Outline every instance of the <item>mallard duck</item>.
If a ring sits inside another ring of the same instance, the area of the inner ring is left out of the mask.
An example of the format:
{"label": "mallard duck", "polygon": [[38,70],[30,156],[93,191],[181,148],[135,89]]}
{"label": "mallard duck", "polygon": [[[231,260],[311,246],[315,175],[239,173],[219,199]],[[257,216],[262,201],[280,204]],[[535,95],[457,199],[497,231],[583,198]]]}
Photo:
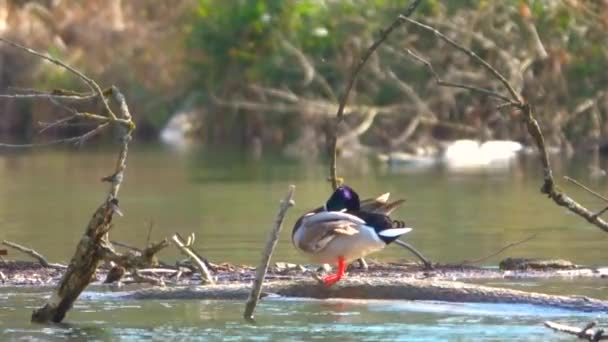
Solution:
{"label": "mallard duck", "polygon": [[292,241],[295,247],[310,256],[313,261],[319,263],[338,263],[337,273],[325,277],[321,280],[329,287],[344,277],[347,262],[348,263],[382,249],[387,245],[412,230],[401,221],[392,220],[388,215],[398,206],[405,201],[401,200],[388,203],[389,193],[384,194],[375,199],[360,201],[357,193],[350,187],[343,185],[338,187],[323,206],[306,213],[297,220],[292,231]]}

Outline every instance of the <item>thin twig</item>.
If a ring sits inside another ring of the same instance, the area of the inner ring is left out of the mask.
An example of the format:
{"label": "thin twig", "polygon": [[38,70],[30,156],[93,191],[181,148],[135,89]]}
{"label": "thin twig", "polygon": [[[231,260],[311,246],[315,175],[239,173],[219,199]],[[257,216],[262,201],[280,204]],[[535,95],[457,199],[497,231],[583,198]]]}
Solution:
{"label": "thin twig", "polygon": [[574,179],[568,176],[564,176],[563,178],[591,194],[592,195],[608,203],[608,198],[602,195],[591,189]]}
{"label": "thin twig", "polygon": [[460,263],[461,265],[478,263],[483,261],[500,254],[507,250],[508,249],[519,245],[527,242],[535,238],[539,235],[539,233],[535,233],[523,239],[515,242],[513,242],[508,244],[503,247],[495,252],[494,252],[490,254],[473,260],[467,260],[463,261]]}
{"label": "thin twig", "polygon": [[505,102],[505,103],[514,104],[514,103],[511,99],[492,90],[487,89],[469,85],[447,81],[442,80],[439,76],[430,62],[412,51],[411,49],[405,49],[408,55],[426,66],[429,71],[432,75],[438,85],[443,86],[465,89],[471,91],[481,93],[481,94],[499,99]]}
{"label": "thin twig", "polygon": [[498,79],[508,91],[513,99],[520,103],[523,103],[521,96],[514,89],[506,78],[492,66],[474,52],[451,39],[440,32],[436,29],[430,26],[421,23],[417,21],[406,16],[400,16],[400,20],[406,21],[417,26],[433,33],[438,37],[475,60]]}
{"label": "thin twig", "polygon": [[53,128],[57,126],[62,126],[67,125],[68,122],[76,118],[78,116],[74,115],[73,115],[66,117],[62,118],[50,123],[45,123],[39,122],[40,125],[45,126],[41,129],[40,129],[39,133],[42,133],[47,130]]}
{"label": "thin twig", "polygon": [[149,242],[150,244],[151,234],[154,226],[154,222],[152,221],[150,221],[148,228],[147,236],[145,245],[143,246],[148,246]]}
{"label": "thin twig", "polygon": [[97,83],[92,80],[85,75],[81,72],[59,60],[52,57],[47,54],[44,54],[29,48],[7,39],[0,36],[0,41],[4,42],[12,46],[25,51],[33,55],[37,56],[64,68],[72,73],[82,80],[93,92],[97,93],[98,96],[102,101],[108,114],[112,119],[116,119],[116,115],[114,113],[111,109],[105,97],[103,92]]}
{"label": "thin twig", "polygon": [[50,93],[40,92],[33,92],[35,93],[15,94],[0,94],[0,98],[9,99],[33,99],[42,98],[60,100],[70,100],[85,101],[98,96],[96,95],[83,96],[75,95],[55,95]]}
{"label": "thin twig", "polygon": [[398,239],[393,242],[396,244],[407,249],[411,252],[417,257],[418,257],[423,264],[425,269],[433,269],[433,266],[431,261],[430,261],[425,257],[416,249],[411,245],[401,240],[398,240]]}
{"label": "thin twig", "polygon": [[86,141],[90,139],[94,136],[100,133],[108,126],[107,122],[106,124],[102,124],[91,130],[81,135],[73,137],[54,140],[47,142],[43,143],[21,144],[16,144],[0,143],[0,147],[11,148],[29,148],[44,147],[61,144],[74,143],[78,145],[82,145]]}
{"label": "thin twig", "polygon": [[259,300],[264,279],[265,278],[272,254],[277,243],[279,236],[287,210],[295,204],[293,200],[295,189],[295,185],[290,185],[287,195],[280,204],[280,208],[271,231],[270,232],[262,256],[260,263],[256,270],[256,274],[250,295],[249,296],[244,313],[244,318],[249,321],[253,321],[253,315],[256,305]]}

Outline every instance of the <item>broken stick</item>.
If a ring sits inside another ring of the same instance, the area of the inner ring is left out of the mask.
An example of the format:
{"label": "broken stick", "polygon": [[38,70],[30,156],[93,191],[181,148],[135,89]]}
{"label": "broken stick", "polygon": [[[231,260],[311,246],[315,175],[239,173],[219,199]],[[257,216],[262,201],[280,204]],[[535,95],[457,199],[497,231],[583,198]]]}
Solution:
{"label": "broken stick", "polygon": [[[183,241],[177,234],[173,234],[172,239],[173,243],[177,246],[180,251],[191,259],[194,264],[198,269],[200,271],[202,280],[204,284],[214,284],[213,278],[203,260],[200,259],[191,249],[191,243],[193,238],[187,239],[190,241]],[[193,233],[191,236],[193,237]]]}
{"label": "broken stick", "polygon": [[295,189],[295,185],[290,185],[288,192],[285,198],[281,203],[274,225],[270,233],[259,265],[256,270],[256,275],[251,292],[248,299],[244,313],[244,318],[249,321],[253,321],[253,313],[259,300],[264,278],[265,278],[271,257],[279,237],[285,215],[288,209],[294,205],[293,197]]}

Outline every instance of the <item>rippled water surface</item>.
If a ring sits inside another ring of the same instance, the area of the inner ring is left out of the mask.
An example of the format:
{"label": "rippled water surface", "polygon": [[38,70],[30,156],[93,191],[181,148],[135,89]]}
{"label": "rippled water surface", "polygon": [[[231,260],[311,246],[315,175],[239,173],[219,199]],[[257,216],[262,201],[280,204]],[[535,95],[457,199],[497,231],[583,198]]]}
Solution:
{"label": "rippled water surface", "polygon": [[257,324],[245,324],[242,319],[243,302],[234,301],[153,301],[119,300],[110,295],[95,293],[86,293],[69,315],[68,323],[57,326],[43,326],[28,323],[26,319],[39,302],[39,292],[26,293],[22,291],[12,294],[0,293],[0,306],[9,308],[0,312],[0,340],[18,340],[26,336],[30,340],[98,340],[102,341],[177,340],[183,341],[252,340],[262,341],[277,340],[301,341],[318,340],[409,341],[464,340],[553,340],[566,337],[555,334],[543,327],[542,322],[549,319],[579,325],[592,319],[606,320],[606,315],[587,314],[523,305],[441,303],[398,301],[314,300],[297,300],[277,299],[264,301],[257,309]]}
{"label": "rippled water surface", "polygon": [[[228,301],[119,301],[110,294],[88,293],[69,314],[66,326],[46,327],[27,323],[31,310],[40,304],[40,292],[0,287],[0,340],[16,340],[30,337],[41,340],[84,339],[113,340],[194,340],[201,339],[304,340],[332,338],[350,340],[498,340],[513,339],[526,340],[553,339],[557,337],[542,326],[543,320],[550,319],[579,324],[602,316],[527,306],[405,302],[307,301],[277,300],[265,301],[259,308],[257,325],[245,325],[241,319],[243,303]],[[325,165],[268,157],[257,160],[224,151],[198,151],[178,153],[160,147],[134,146],[120,197],[125,217],[116,220],[111,239],[141,246],[145,243],[150,224],[152,241],[176,232],[197,234],[196,248],[215,262],[256,263],[279,203],[289,184],[296,184],[296,206],[290,212],[274,259],[292,262],[307,262],[291,247],[290,228],[300,213],[323,202],[328,194]],[[605,251],[608,235],[558,207],[539,194],[540,172],[533,161],[505,170],[451,173],[439,168],[420,170],[408,168],[389,168],[369,162],[342,160],[340,164],[341,175],[365,197],[391,191],[394,197],[406,197],[407,203],[394,214],[415,228],[407,239],[434,261],[451,262],[474,259],[491,253],[508,244],[538,232],[536,239],[507,251],[508,256],[554,258],[567,258],[578,264],[608,264]],[[0,237],[33,247],[53,261],[67,262],[91,214],[104,197],[107,186],[98,181],[110,172],[115,157],[110,150],[50,150],[0,155]],[[495,282],[489,284],[556,293],[582,294],[605,298],[606,280]],[[556,174],[575,176],[601,193],[607,193],[608,181],[589,179],[585,161],[560,162],[556,161]],[[591,208],[601,209],[605,203],[564,182],[562,186]],[[392,246],[374,257],[387,260],[412,259],[403,249]],[[170,249],[160,254],[162,259],[173,260],[178,255]],[[505,254],[483,261],[494,266]]]}

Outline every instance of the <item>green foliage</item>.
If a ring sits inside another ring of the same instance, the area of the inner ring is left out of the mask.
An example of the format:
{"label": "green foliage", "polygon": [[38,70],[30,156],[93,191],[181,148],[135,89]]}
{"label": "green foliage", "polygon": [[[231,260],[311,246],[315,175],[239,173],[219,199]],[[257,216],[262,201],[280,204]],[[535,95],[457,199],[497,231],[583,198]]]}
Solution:
{"label": "green foliage", "polygon": [[[377,19],[406,6],[408,1],[384,0],[364,1],[360,0],[342,1],[312,0],[288,1],[277,0],[239,1],[199,0],[189,42],[194,70],[200,75],[199,81],[203,84],[221,88],[224,82],[232,83],[253,82],[273,82],[279,79],[289,82],[290,78],[297,81],[302,75],[293,72],[293,56],[281,44],[282,39],[292,42],[314,60],[336,57],[345,42],[354,35],[360,34],[369,35],[385,24]],[[351,20],[359,16],[367,19],[372,18],[364,28]],[[226,79],[227,70],[231,75],[239,75],[239,79]],[[332,71],[329,67],[326,71],[331,75]]]}
{"label": "green foliage", "polygon": [[[225,99],[257,99],[247,86],[253,84],[276,88],[287,88],[302,97],[332,101],[316,82],[303,85],[304,71],[297,55],[283,43],[287,42],[306,55],[318,75],[322,75],[337,96],[343,91],[347,77],[361,55],[382,29],[391,23],[412,1],[404,0],[198,0],[197,8],[188,27],[188,52],[190,67],[201,93],[217,95]],[[593,2],[560,2],[553,0],[462,0],[456,1],[424,0],[414,15],[422,21],[431,22],[449,36],[464,43],[503,72],[508,72],[504,54],[520,61],[534,61],[537,56],[526,21],[532,22],[549,55],[546,61],[545,73],[536,75],[550,89],[554,81],[551,70],[558,71],[556,76],[564,78],[568,94],[545,96],[547,109],[566,98],[570,108],[608,85],[606,74],[608,47],[605,33],[606,23],[601,20],[601,4]],[[392,71],[409,84],[430,103],[441,103],[444,99],[436,97],[428,70],[405,56],[402,49],[407,46],[414,49],[430,60],[440,74],[446,69],[455,68],[465,72],[481,72],[479,66],[447,47],[431,33],[404,24],[377,53],[379,69]],[[410,101],[396,83],[370,70],[369,64],[361,73],[354,91],[357,103],[384,106]],[[484,106],[485,100],[466,92],[459,95],[455,102],[438,105],[444,118],[457,118],[467,124],[466,120],[483,120],[489,106]],[[223,113],[222,123],[239,127],[241,132],[249,129],[241,127],[247,121],[237,112]],[[265,113],[262,119],[273,125],[298,129],[296,125]],[[477,85],[490,88],[493,80],[486,74]],[[469,33],[476,33],[494,43],[489,45]],[[478,111],[471,111],[471,103],[481,103]],[[297,135],[290,131],[282,131],[284,137]],[[608,6],[604,6],[604,16],[608,16]],[[388,46],[395,51],[382,50]],[[555,107],[545,112],[556,112]]]}

